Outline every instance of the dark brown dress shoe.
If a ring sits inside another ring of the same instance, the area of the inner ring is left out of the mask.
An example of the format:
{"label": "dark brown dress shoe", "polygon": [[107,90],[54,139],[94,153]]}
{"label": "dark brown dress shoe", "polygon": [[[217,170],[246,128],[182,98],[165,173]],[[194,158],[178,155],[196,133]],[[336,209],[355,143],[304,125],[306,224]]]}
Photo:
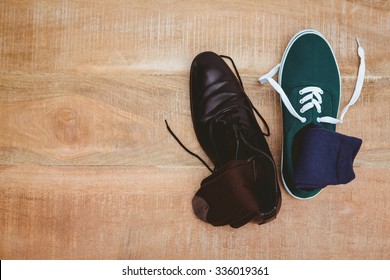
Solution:
{"label": "dark brown dress shoe", "polygon": [[[232,62],[237,74],[237,77],[220,56],[212,52],[203,52],[195,57],[191,65],[190,80],[190,97],[193,126],[199,143],[214,165],[214,169],[208,168],[212,171],[211,175],[203,180],[193,200],[193,210],[200,219],[215,226],[230,225],[236,228],[244,225],[252,220],[260,224],[265,223],[275,218],[280,208],[281,202],[281,196],[276,173],[276,166],[264,136],[269,134],[269,130],[264,120],[254,107],[245,93],[237,70],[232,60],[228,57]],[[266,125],[268,133],[264,134],[256,120],[253,109]],[[189,152],[168,127],[169,131],[182,146]]]}
{"label": "dark brown dress shoe", "polygon": [[[215,172],[202,182],[202,186],[194,198],[194,211],[199,213],[202,219],[216,225],[228,224],[239,226],[246,223],[249,217],[263,223],[275,218],[281,203],[281,196],[276,174],[276,166],[263,133],[255,118],[253,107],[240,82],[222,58],[213,52],[205,52],[196,56],[191,65],[190,84],[191,112],[195,132],[200,144],[215,166]],[[206,209],[207,215],[198,209]],[[222,221],[215,216],[222,216]],[[245,209],[244,213],[240,212]]]}

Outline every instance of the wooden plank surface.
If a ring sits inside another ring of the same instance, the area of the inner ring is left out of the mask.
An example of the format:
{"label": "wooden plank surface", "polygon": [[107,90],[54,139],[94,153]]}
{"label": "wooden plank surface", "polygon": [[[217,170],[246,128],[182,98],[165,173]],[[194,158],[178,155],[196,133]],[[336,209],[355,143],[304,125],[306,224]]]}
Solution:
{"label": "wooden plank surface", "polygon": [[[0,6],[0,259],[390,259],[390,174],[390,52],[390,5],[385,1],[265,1],[57,1],[1,1]],[[190,118],[188,83],[190,62],[199,52],[209,50],[231,56],[235,61],[243,80],[246,92],[267,121],[271,129],[271,136],[267,139],[279,167],[281,148],[281,120],[279,98],[270,87],[258,85],[257,78],[279,62],[287,43],[296,32],[306,28],[316,29],[324,34],[334,49],[342,76],[342,106],[348,102],[356,81],[358,61],[355,37],[359,39],[365,50],[367,67],[364,87],[359,101],[349,110],[344,123],[337,128],[340,132],[362,138],[363,145],[355,161],[356,180],[345,186],[330,187],[313,200],[305,201],[294,200],[283,189],[283,204],[278,219],[266,225],[249,224],[237,230],[227,227],[215,228],[196,219],[191,209],[191,199],[208,171],[198,162],[183,151],[166,131],[164,119],[168,119],[176,133],[189,148],[205,157],[195,138]]]}

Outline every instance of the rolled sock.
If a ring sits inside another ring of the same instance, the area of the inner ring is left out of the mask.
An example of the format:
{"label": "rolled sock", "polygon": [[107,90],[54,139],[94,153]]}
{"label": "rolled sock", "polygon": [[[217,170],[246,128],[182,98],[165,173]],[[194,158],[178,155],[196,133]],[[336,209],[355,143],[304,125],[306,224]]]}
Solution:
{"label": "rolled sock", "polygon": [[196,216],[202,220],[215,226],[225,225],[229,224],[233,227],[240,227],[247,223],[260,213],[259,206],[254,191],[256,175],[253,169],[253,165],[252,161],[240,160],[233,160],[225,165],[219,170],[203,180],[199,189],[192,201],[193,209]]}
{"label": "rolled sock", "polygon": [[323,188],[329,185],[347,184],[355,178],[355,174],[353,170],[353,162],[362,144],[362,140],[358,138],[345,135],[319,127],[315,127],[307,130],[304,134],[298,152],[298,159],[294,169],[294,177],[296,188],[304,189],[317,188]]}

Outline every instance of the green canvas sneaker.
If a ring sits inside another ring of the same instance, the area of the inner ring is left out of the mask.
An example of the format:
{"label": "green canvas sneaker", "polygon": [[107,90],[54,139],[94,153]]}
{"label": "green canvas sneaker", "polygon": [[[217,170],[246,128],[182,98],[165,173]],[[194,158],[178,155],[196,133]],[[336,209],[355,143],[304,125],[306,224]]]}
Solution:
{"label": "green canvas sneaker", "polygon": [[[329,44],[320,32],[313,30],[304,30],[297,33],[290,41],[279,64],[268,73],[258,79],[262,84],[268,82],[280,95],[282,105],[283,129],[283,141],[281,171],[282,182],[288,193],[299,199],[307,199],[316,196],[323,189],[314,187],[308,188],[297,187],[294,181],[294,169],[299,151],[301,138],[309,128],[320,127],[335,132],[336,124],[343,123],[343,118],[349,107],[353,105],[359,98],[363,83],[365,70],[364,51],[357,41],[360,60],[359,73],[354,92],[350,101],[337,119],[340,102],[341,86],[340,73],[335,56]],[[279,70],[278,83],[272,78]]]}

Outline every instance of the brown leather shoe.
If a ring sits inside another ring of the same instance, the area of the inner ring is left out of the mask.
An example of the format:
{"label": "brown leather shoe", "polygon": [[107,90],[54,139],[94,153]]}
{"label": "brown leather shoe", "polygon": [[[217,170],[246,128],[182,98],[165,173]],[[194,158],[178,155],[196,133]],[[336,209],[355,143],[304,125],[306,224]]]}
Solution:
{"label": "brown leather shoe", "polygon": [[236,69],[237,77],[221,57],[213,52],[203,52],[195,57],[191,65],[190,82],[190,93],[191,111],[194,128],[198,141],[215,166],[214,173],[204,180],[193,201],[194,212],[201,219],[216,226],[229,224],[234,227],[239,227],[254,219],[259,224],[267,222],[275,218],[280,208],[281,202],[281,196],[276,173],[276,166],[265,138],[263,133],[256,120],[253,109],[269,129],[264,120],[253,106],[244,91],[241,80]]}

